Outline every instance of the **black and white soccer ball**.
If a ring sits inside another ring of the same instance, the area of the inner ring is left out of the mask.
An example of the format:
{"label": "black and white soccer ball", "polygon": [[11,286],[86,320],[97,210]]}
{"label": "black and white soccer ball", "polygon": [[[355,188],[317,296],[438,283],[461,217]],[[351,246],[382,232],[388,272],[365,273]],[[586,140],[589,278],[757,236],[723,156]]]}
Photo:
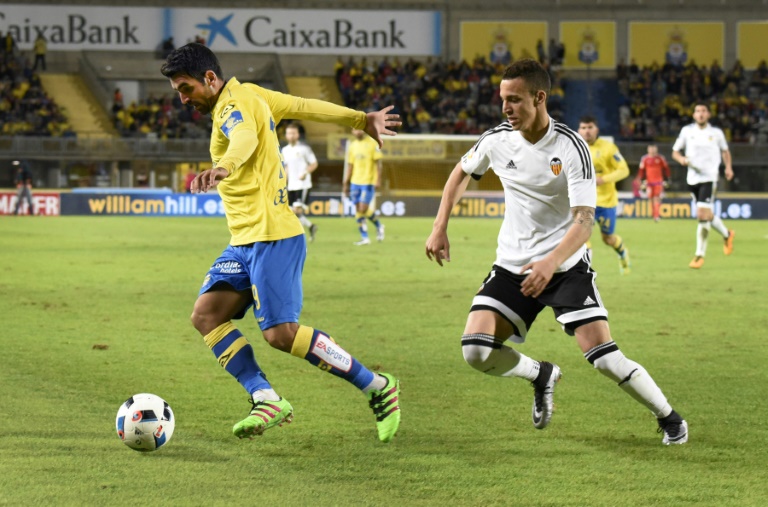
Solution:
{"label": "black and white soccer ball", "polygon": [[126,446],[137,451],[146,452],[154,451],[160,448],[168,442],[172,436],[175,425],[175,419],[172,409],[161,397],[148,393],[140,393],[131,397],[120,406],[116,419],[116,432]]}

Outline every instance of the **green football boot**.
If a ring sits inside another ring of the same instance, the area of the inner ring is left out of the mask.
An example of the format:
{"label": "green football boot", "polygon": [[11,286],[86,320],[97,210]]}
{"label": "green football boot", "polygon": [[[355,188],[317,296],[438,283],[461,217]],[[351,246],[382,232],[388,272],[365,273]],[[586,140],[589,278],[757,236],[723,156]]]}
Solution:
{"label": "green football boot", "polygon": [[378,435],[379,440],[385,443],[391,441],[398,430],[401,418],[401,414],[399,405],[400,385],[399,381],[390,374],[382,373],[378,374],[387,380],[387,385],[381,390],[372,390],[367,393],[369,404],[375,415]]}
{"label": "green football boot", "polygon": [[253,406],[248,417],[234,425],[233,430],[233,434],[239,438],[252,438],[253,436],[262,435],[266,430],[275,426],[282,426],[283,423],[290,423],[293,418],[293,409],[290,403],[283,398],[277,401],[254,401],[249,399]]}

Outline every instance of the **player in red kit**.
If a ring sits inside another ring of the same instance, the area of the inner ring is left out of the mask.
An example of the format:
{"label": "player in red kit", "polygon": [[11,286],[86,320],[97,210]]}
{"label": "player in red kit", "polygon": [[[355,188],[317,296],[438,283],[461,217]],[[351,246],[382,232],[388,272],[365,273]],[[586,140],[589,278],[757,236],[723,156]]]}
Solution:
{"label": "player in red kit", "polygon": [[663,189],[668,187],[668,182],[670,178],[670,169],[665,158],[658,154],[658,148],[654,143],[647,146],[647,154],[641,158],[638,177],[641,181],[642,188],[647,191],[647,196],[652,202],[653,218],[657,223],[660,219],[660,208]]}

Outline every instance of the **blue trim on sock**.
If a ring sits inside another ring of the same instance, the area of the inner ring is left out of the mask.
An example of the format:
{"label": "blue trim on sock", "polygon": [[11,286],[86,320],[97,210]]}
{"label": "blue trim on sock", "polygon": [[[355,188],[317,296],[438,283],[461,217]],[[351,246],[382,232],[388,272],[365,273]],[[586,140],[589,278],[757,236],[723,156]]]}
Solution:
{"label": "blue trim on sock", "polygon": [[[270,389],[271,386],[267,380],[266,376],[260,368],[255,358],[252,347],[248,344],[239,350],[229,361],[225,367],[226,371],[236,378],[239,383],[244,387],[249,394],[261,389]],[[243,336],[239,330],[235,329],[229,333],[211,349],[217,359],[238,339]]]}
{"label": "blue trim on sock", "polygon": [[[355,358],[350,355],[352,364],[348,372],[342,371],[333,366],[328,364],[330,373],[351,383],[361,390],[369,386],[374,379],[374,374]],[[330,335],[314,328],[312,339],[305,359],[312,364],[317,366],[321,363],[321,359],[312,352],[318,337],[321,334],[328,336]]]}

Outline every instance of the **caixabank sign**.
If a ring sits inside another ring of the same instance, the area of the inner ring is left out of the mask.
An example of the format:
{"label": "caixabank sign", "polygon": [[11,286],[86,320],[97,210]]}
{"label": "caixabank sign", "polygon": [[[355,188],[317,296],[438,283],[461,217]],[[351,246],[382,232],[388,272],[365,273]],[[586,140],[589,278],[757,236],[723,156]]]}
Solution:
{"label": "caixabank sign", "polygon": [[21,49],[30,50],[39,34],[47,39],[49,50],[136,51],[155,51],[162,41],[171,37],[180,43],[202,35],[206,44],[215,51],[347,55],[441,55],[442,28],[441,13],[437,11],[403,10],[255,9],[211,8],[179,8],[73,5],[46,5],[44,9],[35,5],[11,4],[0,6],[0,32],[11,34]]}

